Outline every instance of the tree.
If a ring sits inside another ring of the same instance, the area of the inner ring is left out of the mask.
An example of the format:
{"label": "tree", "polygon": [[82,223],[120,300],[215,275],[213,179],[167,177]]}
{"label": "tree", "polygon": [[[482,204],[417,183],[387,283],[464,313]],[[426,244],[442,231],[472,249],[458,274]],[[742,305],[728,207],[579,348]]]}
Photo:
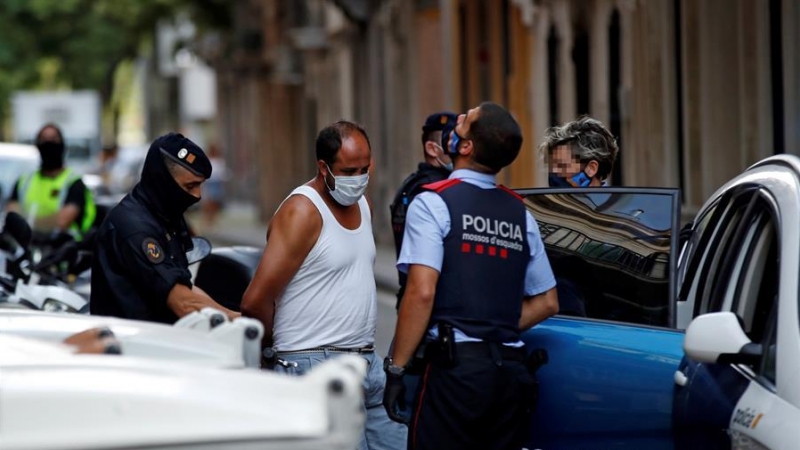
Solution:
{"label": "tree", "polygon": [[[0,125],[4,123],[6,106],[13,91],[21,89],[36,89],[49,82],[75,89],[98,89],[105,107],[109,104],[114,89],[114,73],[120,64],[139,55],[150,39],[159,20],[174,18],[178,12],[185,12],[202,27],[225,28],[230,26],[230,7],[225,0],[3,0],[0,4]],[[54,79],[48,80],[41,69],[45,67],[55,68]]]}

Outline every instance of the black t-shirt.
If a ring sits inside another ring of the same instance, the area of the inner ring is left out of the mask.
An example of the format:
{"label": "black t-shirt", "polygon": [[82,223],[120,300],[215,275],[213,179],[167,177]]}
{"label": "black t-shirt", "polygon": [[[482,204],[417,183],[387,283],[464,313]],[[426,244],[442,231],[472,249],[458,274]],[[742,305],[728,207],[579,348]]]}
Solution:
{"label": "black t-shirt", "polygon": [[177,283],[192,288],[191,278],[185,253],[185,227],[171,227],[155,217],[134,193],[128,195],[110,211],[98,231],[93,258],[90,314],[160,322],[171,324],[178,318],[167,305],[168,294]]}
{"label": "black t-shirt", "polygon": [[[77,206],[79,210],[79,213],[75,221],[76,224],[80,225],[83,221],[85,213],[86,197],[86,193],[87,189],[82,180],[79,178],[70,185],[64,204],[66,205],[71,204]],[[18,189],[20,178],[14,183],[12,192],[9,201],[20,202]],[[58,192],[53,194],[58,197]]]}

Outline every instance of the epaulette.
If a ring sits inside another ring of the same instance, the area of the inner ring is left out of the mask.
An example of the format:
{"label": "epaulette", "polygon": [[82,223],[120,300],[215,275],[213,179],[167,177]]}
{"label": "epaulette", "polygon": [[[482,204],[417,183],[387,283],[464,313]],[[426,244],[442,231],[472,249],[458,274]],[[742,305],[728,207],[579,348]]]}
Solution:
{"label": "epaulette", "polygon": [[424,185],[423,189],[439,193],[446,189],[462,182],[460,179],[454,179],[448,179],[437,182]]}

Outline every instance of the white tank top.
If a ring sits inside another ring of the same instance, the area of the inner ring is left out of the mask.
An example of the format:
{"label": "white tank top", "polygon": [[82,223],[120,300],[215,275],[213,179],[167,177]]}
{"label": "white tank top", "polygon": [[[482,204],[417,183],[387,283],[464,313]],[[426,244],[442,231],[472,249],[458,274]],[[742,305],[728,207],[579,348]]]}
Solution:
{"label": "white tank top", "polygon": [[302,195],[311,200],[318,210],[322,219],[322,228],[318,239],[293,278],[276,302],[276,308],[273,335],[276,351],[292,351],[324,346],[355,348],[367,346],[374,343],[377,307],[377,295],[373,269],[376,252],[369,207],[364,196],[358,201],[361,217],[360,226],[354,230],[347,229],[339,223],[317,192],[309,186],[299,186],[289,196]]}

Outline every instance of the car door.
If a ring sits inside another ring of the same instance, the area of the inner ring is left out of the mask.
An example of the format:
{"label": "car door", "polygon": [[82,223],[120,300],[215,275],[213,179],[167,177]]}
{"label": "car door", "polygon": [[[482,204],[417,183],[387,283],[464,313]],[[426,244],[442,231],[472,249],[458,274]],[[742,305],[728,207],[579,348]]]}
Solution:
{"label": "car door", "polygon": [[550,361],[538,371],[539,397],[532,420],[529,448],[673,449],[671,425],[673,375],[681,359],[683,334],[675,328],[676,237],[678,233],[679,203],[677,189],[589,188],[585,189],[539,189],[518,191],[536,220],[559,287],[560,314],[525,332],[522,337],[529,349],[545,348]]}
{"label": "car door", "polygon": [[[797,175],[800,161],[795,160],[793,171],[779,158],[762,164],[742,176],[745,181],[726,190],[714,215],[720,219],[718,227],[720,239],[708,238],[707,243],[717,242],[716,248],[699,248],[694,257],[698,264],[688,264],[687,277],[680,295],[690,302],[694,301],[698,318],[689,326],[685,345],[688,357],[682,362],[680,370],[684,376],[676,389],[675,422],[680,435],[693,442],[704,439],[708,448],[761,449],[796,448],[799,434],[796,425],[800,420],[800,401],[797,397],[798,335],[798,245],[797,218],[800,214]],[[733,326],[747,344],[731,352],[713,353],[714,346],[724,346],[724,338],[712,345],[713,337],[724,334],[722,328],[703,327],[711,322],[703,320],[722,314],[735,319]],[[699,358],[697,351],[704,346],[708,355]]]}

